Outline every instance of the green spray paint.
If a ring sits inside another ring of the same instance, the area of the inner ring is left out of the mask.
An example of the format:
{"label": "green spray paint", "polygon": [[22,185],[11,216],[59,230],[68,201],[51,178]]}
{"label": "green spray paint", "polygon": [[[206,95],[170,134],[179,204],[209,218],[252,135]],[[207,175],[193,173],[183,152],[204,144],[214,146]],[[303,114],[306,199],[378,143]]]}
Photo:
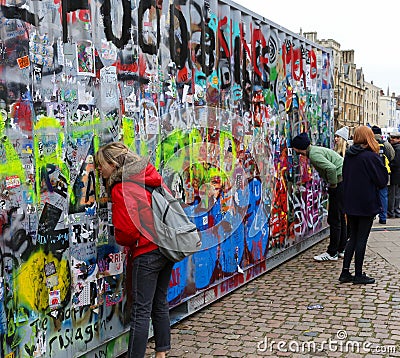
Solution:
{"label": "green spray paint", "polygon": [[134,124],[134,119],[127,117],[124,116],[122,119],[122,131],[123,141],[125,145],[126,145],[133,150],[135,149],[134,146],[135,137]]}
{"label": "green spray paint", "polygon": [[185,169],[185,162],[189,163],[189,159],[188,155],[186,155],[188,147],[189,142],[188,141],[189,137],[185,132],[180,129],[176,129],[169,134],[156,148],[156,166],[157,170],[162,164],[164,168],[165,167],[171,168],[178,172],[182,172],[182,169]]}
{"label": "green spray paint", "polygon": [[[236,162],[237,155],[236,146],[232,133],[225,131],[221,131],[220,134],[220,164],[221,168],[225,171],[226,177],[231,179],[233,178],[234,166]],[[231,158],[226,159],[225,146],[225,141],[230,141],[231,145]],[[227,171],[224,167],[225,160],[227,160],[231,161],[232,167],[231,165],[231,170]]]}
{"label": "green spray paint", "polygon": [[[42,170],[46,170],[46,165],[57,165],[60,169],[61,172],[67,181],[69,195],[71,195],[72,188],[70,188],[69,181],[69,171],[67,166],[63,159],[63,155],[62,151],[64,140],[64,134],[63,129],[59,122],[56,118],[43,116],[39,119],[34,128],[35,135],[34,136],[34,156],[36,171],[36,192],[38,201],[40,201],[41,178],[40,174]],[[47,155],[41,153],[40,150],[39,145],[42,141],[40,139],[42,135],[51,135],[57,137],[57,143],[55,151]]]}
{"label": "green spray paint", "polygon": [[14,147],[5,133],[5,122],[6,118],[3,118],[3,116],[0,112],[0,132],[1,144],[4,149],[6,158],[4,162],[0,164],[0,177],[16,175],[19,177],[22,183],[25,183],[26,179],[26,174],[22,163],[19,157],[17,152]]}

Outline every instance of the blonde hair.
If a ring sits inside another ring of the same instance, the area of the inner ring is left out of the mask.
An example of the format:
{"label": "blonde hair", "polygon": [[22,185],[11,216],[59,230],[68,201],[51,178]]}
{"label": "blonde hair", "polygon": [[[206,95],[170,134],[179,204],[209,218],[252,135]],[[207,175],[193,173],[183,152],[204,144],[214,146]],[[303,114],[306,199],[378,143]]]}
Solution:
{"label": "blonde hair", "polygon": [[95,155],[95,161],[96,165],[100,164],[101,165],[107,163],[111,165],[115,165],[116,168],[120,168],[124,165],[125,161],[129,161],[136,162],[142,158],[140,156],[130,150],[124,143],[120,142],[111,142],[99,148]]}
{"label": "blonde hair", "polygon": [[359,144],[366,148],[368,148],[372,151],[376,153],[379,153],[379,144],[375,138],[375,136],[371,128],[370,128],[366,126],[360,126],[355,129],[353,141],[354,144]]}
{"label": "blonde hair", "polygon": [[334,150],[343,157],[345,156],[345,153],[348,145],[347,141],[340,136],[336,136],[339,138],[338,139],[335,143]]}

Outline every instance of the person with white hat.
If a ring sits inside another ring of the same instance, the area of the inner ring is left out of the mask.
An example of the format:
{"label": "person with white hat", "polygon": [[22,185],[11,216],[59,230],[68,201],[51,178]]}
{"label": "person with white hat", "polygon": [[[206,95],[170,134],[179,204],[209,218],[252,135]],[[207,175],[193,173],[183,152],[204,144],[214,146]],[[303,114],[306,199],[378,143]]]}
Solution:
{"label": "person with white hat", "polygon": [[349,128],[345,126],[336,131],[334,137],[335,144],[334,146],[334,150],[338,153],[339,153],[343,158],[348,147]]}

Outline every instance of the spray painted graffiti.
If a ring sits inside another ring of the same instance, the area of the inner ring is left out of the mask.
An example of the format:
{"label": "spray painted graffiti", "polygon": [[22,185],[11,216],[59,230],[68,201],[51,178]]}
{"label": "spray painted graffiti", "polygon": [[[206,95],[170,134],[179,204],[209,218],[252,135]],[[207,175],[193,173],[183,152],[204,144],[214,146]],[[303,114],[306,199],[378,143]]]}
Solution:
{"label": "spray painted graffiti", "polygon": [[112,141],[122,140],[139,154],[148,155],[201,233],[204,249],[174,266],[168,296],[171,308],[193,299],[206,288],[219,297],[266,270],[269,258],[326,227],[327,195],[325,185],[305,160],[293,155],[290,146],[291,137],[303,131],[309,132],[313,144],[329,146],[332,122],[331,91],[331,56],[324,49],[226,2],[194,0],[190,1],[149,0],[93,1],[28,0],[11,6],[6,1],[0,5],[0,328],[1,356],[46,357],[107,356],[115,356],[127,347],[122,334],[129,325],[129,280],[125,280],[129,254],[115,243],[107,191],[95,168],[94,155],[99,146]]}

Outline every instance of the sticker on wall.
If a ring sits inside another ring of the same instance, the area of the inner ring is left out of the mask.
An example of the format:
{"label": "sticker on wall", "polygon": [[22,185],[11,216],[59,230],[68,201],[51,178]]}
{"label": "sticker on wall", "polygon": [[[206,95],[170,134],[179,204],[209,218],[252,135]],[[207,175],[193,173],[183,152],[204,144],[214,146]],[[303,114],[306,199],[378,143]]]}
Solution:
{"label": "sticker on wall", "polygon": [[56,273],[56,269],[54,261],[53,261],[44,265],[45,274],[47,277],[52,275]]}
{"label": "sticker on wall", "polygon": [[95,62],[94,49],[91,41],[79,41],[76,45],[77,67],[77,74],[80,75],[91,76],[95,76]]}
{"label": "sticker on wall", "polygon": [[116,67],[114,66],[108,66],[110,67],[105,67],[100,70],[100,85],[101,103],[99,103],[101,107],[104,111],[109,111],[114,108],[118,108],[119,104],[118,84],[117,80]]}
{"label": "sticker on wall", "polygon": [[95,280],[98,269],[96,258],[96,246],[94,242],[87,243],[83,243],[78,245],[73,245],[70,250],[71,252],[71,268],[72,278],[74,282]]}
{"label": "sticker on wall", "polygon": [[35,63],[35,64],[49,67],[53,67],[53,60],[54,54],[53,43],[51,42],[46,34],[42,35],[33,32],[30,37],[29,44],[29,50],[30,58],[31,62]]}
{"label": "sticker on wall", "polygon": [[72,298],[72,303],[74,307],[88,305],[90,304],[90,290],[89,286],[85,283],[82,282],[78,282],[76,286],[75,285],[74,290]]}
{"label": "sticker on wall", "polygon": [[110,275],[114,275],[121,274],[123,271],[123,265],[125,258],[125,253],[121,252],[117,252],[119,253],[110,253],[108,256],[111,261],[109,263],[109,273]]}
{"label": "sticker on wall", "polygon": [[106,39],[102,39],[101,42],[101,47],[99,53],[101,58],[104,65],[105,66],[110,66],[116,61],[117,57],[117,49],[114,44],[110,41],[106,41]]}
{"label": "sticker on wall", "polygon": [[16,188],[20,186],[21,184],[20,179],[19,177],[15,175],[15,176],[6,177],[6,188],[9,189]]}
{"label": "sticker on wall", "polygon": [[54,290],[49,292],[49,306],[51,310],[54,310],[59,308],[60,307],[61,299],[60,294],[60,290]]}
{"label": "sticker on wall", "polygon": [[17,58],[17,62],[20,69],[24,69],[30,66],[30,63],[29,56],[27,55],[19,58]]}
{"label": "sticker on wall", "polygon": [[77,97],[77,89],[75,88],[62,88],[61,91],[61,99],[66,102],[73,102]]}
{"label": "sticker on wall", "polygon": [[104,287],[103,287],[105,295],[106,306],[112,306],[117,304],[122,301],[123,297],[123,295],[122,290],[114,289],[110,289],[115,286],[120,277],[121,276],[108,276],[104,278]]}
{"label": "sticker on wall", "polygon": [[47,277],[46,280],[46,287],[51,288],[57,286],[59,283],[58,276],[54,275],[53,276]]}

